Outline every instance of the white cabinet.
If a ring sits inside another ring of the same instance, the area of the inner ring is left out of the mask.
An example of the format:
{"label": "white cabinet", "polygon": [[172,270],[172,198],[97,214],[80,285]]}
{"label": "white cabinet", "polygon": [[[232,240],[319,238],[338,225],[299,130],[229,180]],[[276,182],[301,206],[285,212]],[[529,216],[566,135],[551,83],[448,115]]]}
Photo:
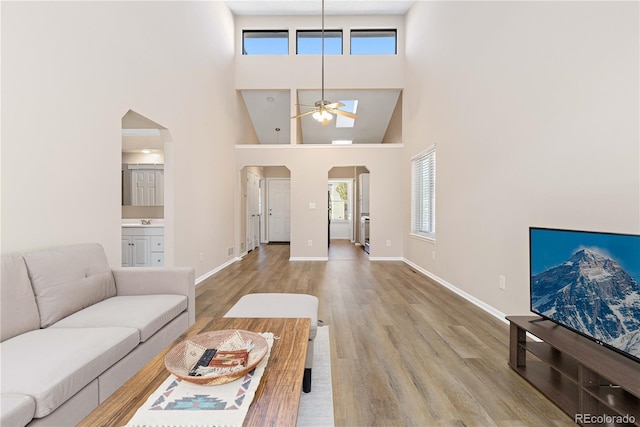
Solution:
{"label": "white cabinet", "polygon": [[150,238],[150,265],[156,267],[164,265],[164,235],[151,235]]}
{"label": "white cabinet", "polygon": [[142,226],[138,227],[122,227],[122,267],[155,267],[164,265],[164,227],[157,227]]}

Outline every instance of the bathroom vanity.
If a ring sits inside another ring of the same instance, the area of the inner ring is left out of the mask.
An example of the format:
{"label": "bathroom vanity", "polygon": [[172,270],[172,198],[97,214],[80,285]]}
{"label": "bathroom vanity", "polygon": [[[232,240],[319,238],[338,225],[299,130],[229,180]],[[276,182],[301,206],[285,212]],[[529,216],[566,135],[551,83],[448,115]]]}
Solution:
{"label": "bathroom vanity", "polygon": [[126,223],[122,225],[122,267],[157,267],[164,266],[164,226],[161,224],[149,224],[145,225],[132,223],[128,224]]}

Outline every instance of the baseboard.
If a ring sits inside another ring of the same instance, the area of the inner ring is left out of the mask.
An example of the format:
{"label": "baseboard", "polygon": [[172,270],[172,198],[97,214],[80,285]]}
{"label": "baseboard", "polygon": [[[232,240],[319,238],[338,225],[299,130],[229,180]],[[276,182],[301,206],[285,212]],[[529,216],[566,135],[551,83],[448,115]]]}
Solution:
{"label": "baseboard", "polygon": [[506,319],[506,314],[505,314],[475,297],[460,289],[452,284],[432,273],[413,263],[405,258],[403,261],[410,266],[425,276],[433,280],[440,285],[447,288],[485,311],[498,319],[506,324],[510,323]]}
{"label": "baseboard", "polygon": [[197,287],[200,283],[213,275],[218,272],[222,270],[228,266],[242,259],[241,257],[236,257],[229,260],[223,264],[210,271],[199,277],[195,279],[195,286]]}
{"label": "baseboard", "polygon": [[290,256],[289,261],[328,261],[328,257],[291,257]]}
{"label": "baseboard", "polygon": [[369,259],[371,261],[404,261],[406,260],[402,257],[374,257],[370,256]]}

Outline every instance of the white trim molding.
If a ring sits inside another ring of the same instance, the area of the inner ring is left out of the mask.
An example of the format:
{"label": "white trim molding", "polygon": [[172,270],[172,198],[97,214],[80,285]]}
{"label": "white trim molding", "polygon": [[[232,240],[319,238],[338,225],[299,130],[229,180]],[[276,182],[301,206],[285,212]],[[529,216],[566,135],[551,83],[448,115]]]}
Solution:
{"label": "white trim molding", "polygon": [[475,297],[460,289],[452,284],[415,264],[405,258],[403,261],[410,266],[425,276],[433,280],[442,286],[447,288],[485,311],[498,319],[506,324],[510,323],[506,319],[506,314],[505,314]]}
{"label": "white trim molding", "polygon": [[195,285],[196,287],[202,282],[216,273],[222,270],[228,266],[238,261],[242,260],[242,258],[240,257],[236,257],[229,260],[223,264],[210,271],[199,277],[195,279]]}

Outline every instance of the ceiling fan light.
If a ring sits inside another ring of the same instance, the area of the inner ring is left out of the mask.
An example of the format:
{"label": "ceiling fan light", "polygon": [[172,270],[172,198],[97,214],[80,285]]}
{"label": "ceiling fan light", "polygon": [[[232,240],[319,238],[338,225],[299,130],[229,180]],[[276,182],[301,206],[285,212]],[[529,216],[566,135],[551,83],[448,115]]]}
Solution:
{"label": "ceiling fan light", "polygon": [[324,110],[322,111],[317,111],[312,114],[312,116],[315,120],[323,123],[326,121],[332,120],[333,116],[328,111]]}

